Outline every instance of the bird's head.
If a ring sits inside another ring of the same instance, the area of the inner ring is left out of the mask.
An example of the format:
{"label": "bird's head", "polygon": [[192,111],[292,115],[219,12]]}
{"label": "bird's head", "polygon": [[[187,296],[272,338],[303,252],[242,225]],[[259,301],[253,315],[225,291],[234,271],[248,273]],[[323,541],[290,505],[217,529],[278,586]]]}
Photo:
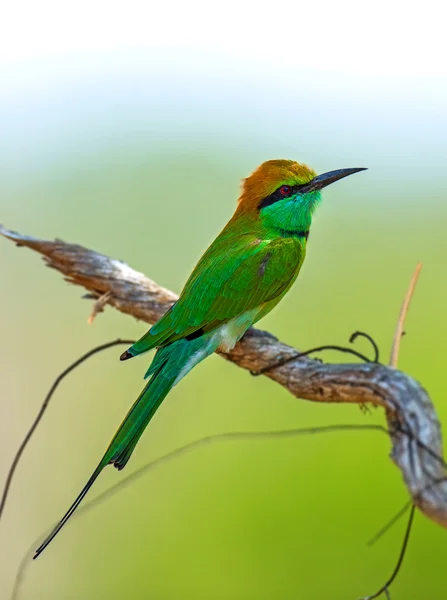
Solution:
{"label": "bird's head", "polygon": [[308,231],[313,213],[320,199],[320,193],[321,189],[342,178],[362,170],[364,168],[351,168],[332,171],[319,175],[306,165],[289,160],[271,160],[263,163],[243,182],[242,191],[238,204],[237,213],[256,215],[266,226],[289,231],[297,230]]}

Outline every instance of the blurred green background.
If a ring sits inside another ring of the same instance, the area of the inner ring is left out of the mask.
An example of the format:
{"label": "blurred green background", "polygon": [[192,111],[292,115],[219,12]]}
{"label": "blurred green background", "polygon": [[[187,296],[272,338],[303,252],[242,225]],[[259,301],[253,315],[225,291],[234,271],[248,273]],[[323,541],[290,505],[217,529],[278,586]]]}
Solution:
{"label": "blurred green background", "polygon": [[[445,176],[447,121],[447,80],[429,39],[417,61],[408,29],[375,29],[383,38],[379,56],[370,48],[363,14],[351,21],[351,38],[340,39],[340,27],[346,27],[341,11],[317,47],[299,47],[305,32],[288,42],[283,61],[281,44],[268,55],[264,41],[280,39],[286,23],[278,19],[251,31],[241,48],[221,42],[243,30],[236,5],[215,38],[211,34],[220,18],[196,12],[180,23],[167,14],[152,16],[149,31],[163,42],[140,44],[146,16],[137,12],[122,23],[130,41],[133,25],[137,28],[136,42],[127,44],[118,36],[109,44],[90,45],[56,14],[27,25],[26,32],[13,24],[2,50],[13,48],[12,56],[1,53],[0,140],[0,223],[24,233],[76,242],[121,259],[165,286],[179,292],[195,262],[233,212],[241,179],[267,158],[290,158],[306,162],[318,171],[365,165],[369,170],[327,189],[313,224],[306,262],[296,285],[277,309],[260,324],[286,342],[303,349],[326,343],[344,344],[355,329],[367,330],[378,342],[386,362],[400,304],[417,260],[425,264],[408,319],[399,366],[425,385],[444,423],[447,419],[445,369],[447,282],[447,185]],[[406,526],[402,520],[375,547],[365,543],[408,499],[399,471],[390,463],[388,438],[370,431],[281,440],[227,442],[208,446],[157,469],[68,526],[37,562],[29,565],[21,590],[21,600],[122,599],[352,599],[374,592],[392,572]],[[119,364],[120,347],[93,358],[63,383],[18,469],[0,528],[0,587],[2,600],[9,597],[19,562],[33,540],[63,514],[85,482],[142,385],[145,360]],[[3,480],[19,444],[53,379],[67,364],[95,345],[117,337],[139,337],[147,327],[109,308],[88,327],[91,304],[32,253],[0,239],[0,329],[1,333],[0,474]],[[166,399],[123,474],[108,468],[90,493],[89,500],[150,460],[201,436],[224,431],[277,429],[336,423],[383,423],[381,410],[363,415],[358,407],[319,405],[297,400],[265,378],[255,378],[214,356],[189,375]],[[407,558],[392,591],[392,600],[446,597],[446,532],[417,513]],[[105,35],[97,13],[86,21],[93,41]],[[179,26],[195,43],[168,37]],[[36,28],[40,45],[25,36]],[[344,361],[343,356],[326,354],[325,360]]]}

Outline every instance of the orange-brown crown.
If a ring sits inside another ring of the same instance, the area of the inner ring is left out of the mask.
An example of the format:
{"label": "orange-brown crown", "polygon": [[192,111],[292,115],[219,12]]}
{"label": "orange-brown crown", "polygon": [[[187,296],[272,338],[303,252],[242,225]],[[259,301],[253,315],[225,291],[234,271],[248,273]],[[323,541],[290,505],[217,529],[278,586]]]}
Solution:
{"label": "orange-brown crown", "polygon": [[279,159],[277,160],[270,160],[263,163],[248,177],[243,181],[242,192],[238,201],[238,209],[247,210],[253,209],[258,206],[259,202],[271,194],[282,185],[287,185],[291,186],[305,184],[312,180],[318,174],[306,165],[290,160]]}

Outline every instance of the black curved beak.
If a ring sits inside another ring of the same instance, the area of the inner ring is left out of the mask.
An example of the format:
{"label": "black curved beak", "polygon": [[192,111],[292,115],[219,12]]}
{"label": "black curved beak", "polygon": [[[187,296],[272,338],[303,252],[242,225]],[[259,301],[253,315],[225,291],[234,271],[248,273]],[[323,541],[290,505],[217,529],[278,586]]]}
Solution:
{"label": "black curved beak", "polygon": [[306,192],[316,191],[321,189],[345,177],[364,170],[368,170],[365,168],[348,168],[344,169],[341,169],[328,172],[317,176],[306,185]]}

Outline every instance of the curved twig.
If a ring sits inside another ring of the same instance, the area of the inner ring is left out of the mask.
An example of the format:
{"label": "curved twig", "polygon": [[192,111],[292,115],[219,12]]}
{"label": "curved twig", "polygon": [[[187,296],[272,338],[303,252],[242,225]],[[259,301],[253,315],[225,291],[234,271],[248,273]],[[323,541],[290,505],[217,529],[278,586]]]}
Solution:
{"label": "curved twig", "polygon": [[[265,374],[269,371],[277,369],[296,359],[311,355],[312,354],[324,351],[331,350],[349,354],[355,356],[365,362],[368,363],[373,362],[363,354],[351,348],[337,345],[324,345],[315,347],[305,351],[296,353],[296,354],[286,358],[278,360],[256,372],[257,371],[250,371],[251,375],[258,376]],[[374,346],[376,346],[374,341]]]}
{"label": "curved twig", "polygon": [[372,600],[378,597],[384,593],[388,595],[387,593],[390,586],[393,582],[398,574],[403,560],[404,558],[409,539],[414,516],[415,510],[415,506],[414,504],[411,506],[410,517],[408,521],[406,530],[401,550],[398,559],[397,563],[391,575],[384,585],[375,593],[366,597],[365,597],[360,600]]}
{"label": "curved twig", "polygon": [[350,343],[354,343],[358,337],[362,337],[368,340],[372,346],[374,350],[374,357],[371,362],[380,363],[380,354],[378,346],[373,337],[367,333],[362,331],[356,331],[350,336],[349,341]]}
{"label": "curved twig", "polygon": [[3,489],[0,501],[0,519],[1,519],[15,472],[25,449],[46,411],[52,396],[62,380],[79,365],[95,354],[101,351],[120,344],[132,344],[134,340],[125,340],[117,339],[117,340],[100,345],[86,353],[61,372],[52,385],[43,402],[31,426],[20,445],[8,472]]}

